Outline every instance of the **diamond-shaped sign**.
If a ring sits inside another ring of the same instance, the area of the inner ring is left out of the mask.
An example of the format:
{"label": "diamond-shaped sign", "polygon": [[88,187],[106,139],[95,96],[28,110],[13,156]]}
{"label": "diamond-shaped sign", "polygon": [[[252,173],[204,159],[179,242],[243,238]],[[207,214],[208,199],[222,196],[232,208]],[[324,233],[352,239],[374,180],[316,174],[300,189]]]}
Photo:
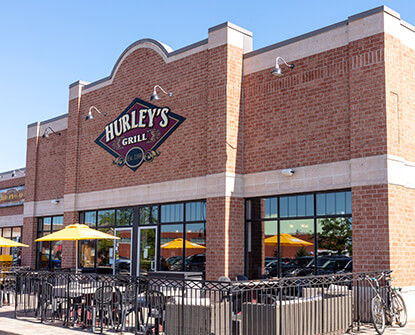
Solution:
{"label": "diamond-shaped sign", "polygon": [[159,107],[136,98],[115,120],[105,126],[105,129],[95,141],[99,145],[115,157],[114,163],[121,167],[125,165],[134,171],[138,169],[144,162],[150,162],[160,154],[156,151],[163,142],[178,128],[185,118],[170,111],[169,107]]}

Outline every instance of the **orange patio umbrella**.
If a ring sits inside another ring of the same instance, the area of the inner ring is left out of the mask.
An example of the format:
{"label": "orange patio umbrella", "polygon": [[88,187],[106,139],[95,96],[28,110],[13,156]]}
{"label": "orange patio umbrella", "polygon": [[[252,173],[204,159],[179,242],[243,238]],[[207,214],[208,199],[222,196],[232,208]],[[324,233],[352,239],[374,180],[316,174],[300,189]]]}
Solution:
{"label": "orange patio umbrella", "polygon": [[[183,248],[183,239],[181,238],[177,238],[169,242],[162,244],[160,247],[164,249],[176,249]],[[185,240],[185,248],[188,249],[202,248],[206,248],[205,246]]]}
{"label": "orange patio umbrella", "polygon": [[[298,238],[286,233],[282,233],[281,235],[280,233],[280,245],[283,246],[293,246],[297,247],[306,246],[310,246],[314,244]],[[277,245],[278,241],[278,235],[274,235],[274,236],[267,238],[264,240],[265,244],[270,245]]]}

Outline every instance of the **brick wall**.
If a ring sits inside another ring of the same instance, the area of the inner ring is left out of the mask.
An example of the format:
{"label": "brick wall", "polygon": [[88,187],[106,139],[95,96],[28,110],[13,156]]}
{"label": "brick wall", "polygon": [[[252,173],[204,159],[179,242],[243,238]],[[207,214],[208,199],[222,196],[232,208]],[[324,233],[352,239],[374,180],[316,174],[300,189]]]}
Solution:
{"label": "brick wall", "polygon": [[[208,110],[207,105],[207,82],[208,78],[207,65],[208,61],[207,52],[202,52],[168,64],[154,50],[141,48],[131,53],[121,64],[112,84],[82,95],[80,103],[80,116],[77,112],[78,105],[76,99],[71,100],[69,106],[69,125],[68,144],[66,193],[93,191],[200,176],[206,174],[206,163],[207,141],[206,135]],[[105,125],[118,117],[135,97],[148,101],[156,83],[174,94],[170,97],[159,95],[163,99],[153,102],[159,106],[169,106],[173,112],[185,117],[186,119],[159,148],[160,155],[151,163],[144,163],[136,173],[126,166],[119,168],[113,164],[114,157],[108,153],[94,142],[104,129]],[[84,121],[90,106],[95,106],[103,113],[107,113],[106,117],[96,114],[95,119]],[[76,149],[79,144],[80,161],[76,163]],[[79,125],[80,137],[74,130]]]}
{"label": "brick wall", "polygon": [[211,280],[217,280],[219,276],[227,276],[234,280],[236,275],[244,273],[244,252],[245,248],[244,227],[244,200],[240,198],[221,197],[207,198],[207,205],[206,209],[207,213],[206,234],[207,234],[206,249],[206,279]]}
{"label": "brick wall", "polygon": [[383,33],[350,43],[349,45],[293,61],[296,67],[292,70],[284,67],[284,77],[275,77],[270,74],[270,69],[247,75],[244,79],[245,116],[244,137],[244,173],[250,173],[290,167],[305,166],[385,153],[386,148],[385,133],[384,96],[384,52]]}
{"label": "brick wall", "polygon": [[388,185],[371,185],[371,186],[352,187],[352,229],[353,251],[353,270],[357,272],[367,271],[384,270],[390,269],[390,227],[388,217]]}

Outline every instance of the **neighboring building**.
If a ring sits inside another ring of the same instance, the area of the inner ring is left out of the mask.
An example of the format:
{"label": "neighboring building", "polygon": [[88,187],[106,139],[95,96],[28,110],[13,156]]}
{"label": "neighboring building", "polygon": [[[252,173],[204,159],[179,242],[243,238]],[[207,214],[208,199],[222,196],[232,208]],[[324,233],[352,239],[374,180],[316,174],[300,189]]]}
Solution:
{"label": "neighboring building", "polygon": [[[11,171],[0,173],[0,236],[20,242],[22,241],[23,218],[23,207],[25,192],[25,169],[22,168]],[[21,252],[20,248],[10,248],[2,247],[0,250],[0,260],[5,261],[12,260],[14,265],[20,265],[21,261]]]}
{"label": "neighboring building", "polygon": [[[119,58],[109,76],[92,83],[79,81],[70,85],[68,114],[28,126],[23,242],[35,246],[34,239],[71,223],[81,222],[123,237],[115,247],[112,241],[88,241],[80,243],[80,265],[86,271],[127,273],[168,269],[194,271],[205,270],[207,279],[244,274],[251,278],[260,278],[264,273],[265,262],[280,260],[277,275],[295,274],[298,268],[318,273],[330,273],[349,269],[353,257],[353,271],[393,269],[397,285],[404,286],[408,300],[415,284],[415,268],[411,260],[415,247],[415,28],[400,19],[400,15],[387,7],[379,7],[325,28],[253,51],[251,33],[228,22],[211,28],[206,39],[175,51],[154,40],[143,39],[129,46]],[[54,242],[23,249],[23,264],[33,267],[73,267],[76,263],[74,242]],[[305,262],[319,256],[316,268],[306,264],[286,268],[282,263],[301,257]],[[292,69],[280,62],[283,77],[271,75],[277,56],[296,66]],[[154,88],[161,99],[149,102]],[[164,94],[157,85],[174,95]]]}

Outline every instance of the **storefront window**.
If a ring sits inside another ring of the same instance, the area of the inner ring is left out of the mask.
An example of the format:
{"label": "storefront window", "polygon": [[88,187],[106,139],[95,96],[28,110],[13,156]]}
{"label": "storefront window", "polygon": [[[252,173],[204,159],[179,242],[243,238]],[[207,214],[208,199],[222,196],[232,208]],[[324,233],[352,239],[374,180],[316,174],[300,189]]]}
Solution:
{"label": "storefront window", "polygon": [[186,203],[186,220],[187,222],[192,221],[205,221],[206,219],[206,203],[204,202],[189,202],[191,203]]}
{"label": "storefront window", "polygon": [[119,226],[132,226],[133,224],[133,217],[134,215],[133,208],[128,208],[124,209],[118,209],[116,212],[116,225]]}
{"label": "storefront window", "polygon": [[147,207],[141,207],[140,210],[140,225],[156,225],[158,222],[158,207],[156,206],[151,206]]}
{"label": "storefront window", "polygon": [[[112,269],[114,262],[114,241],[109,239],[103,239],[97,241],[97,273],[105,273],[112,274]],[[109,234],[114,235],[114,228],[100,228],[99,231]]]}
{"label": "storefront window", "polygon": [[[169,224],[167,225],[161,225],[160,232],[160,270],[184,271],[183,252],[184,241],[183,236],[183,224]],[[166,265],[165,261],[166,261],[169,266]]]}
{"label": "storefront window", "polygon": [[[62,241],[46,241],[42,242],[37,242],[37,268],[60,268],[61,266],[62,245]],[[46,217],[38,219],[38,237],[45,236],[55,231],[57,231],[63,228],[63,216],[55,216],[53,217]]]}
{"label": "storefront window", "polygon": [[89,226],[90,227],[95,228],[97,223],[96,220],[96,211],[90,211],[92,212],[87,212],[83,213],[83,223]]}
{"label": "storefront window", "polygon": [[185,270],[193,272],[204,272],[206,265],[206,244],[205,223],[194,223],[192,224],[186,224],[186,230],[185,235],[188,242],[185,251]]}
{"label": "storefront window", "polygon": [[175,222],[179,222],[183,221],[184,217],[183,215],[184,209],[184,204],[180,203],[181,204],[176,204],[162,205],[161,208],[161,223]]}
{"label": "storefront window", "polygon": [[[20,266],[21,264],[21,247],[15,247],[11,248],[3,247],[0,250],[1,255],[5,255],[2,260],[11,260],[14,267],[15,266]],[[0,228],[0,236],[10,239],[14,241],[21,242],[21,237],[22,227],[18,226],[16,227],[8,227]],[[11,254],[11,259],[10,257]]]}
{"label": "storefront window", "polygon": [[[81,268],[89,268],[93,271],[104,273],[125,273],[133,271],[144,272],[157,270],[190,271],[205,272],[206,236],[205,222],[206,218],[206,201],[195,201],[186,203],[159,205],[90,211],[80,213],[80,222],[97,229],[112,234],[116,234],[122,239],[115,241],[111,240],[85,241],[79,241],[79,263]],[[134,237],[132,232],[137,230],[137,255],[132,254]],[[130,228],[134,226],[134,215],[138,212],[138,229]],[[43,221],[38,224],[43,225]]]}
{"label": "storefront window", "polygon": [[98,226],[101,227],[110,226],[114,226],[115,224],[115,210],[101,210],[103,211],[98,211]]}
{"label": "storefront window", "polygon": [[351,191],[337,191],[331,192],[293,195],[265,198],[249,199],[245,204],[250,207],[247,211],[248,247],[248,274],[250,278],[259,278],[264,275],[269,277],[284,276],[302,276],[312,274],[335,273],[345,270],[350,271],[351,267],[352,244],[351,239]]}

